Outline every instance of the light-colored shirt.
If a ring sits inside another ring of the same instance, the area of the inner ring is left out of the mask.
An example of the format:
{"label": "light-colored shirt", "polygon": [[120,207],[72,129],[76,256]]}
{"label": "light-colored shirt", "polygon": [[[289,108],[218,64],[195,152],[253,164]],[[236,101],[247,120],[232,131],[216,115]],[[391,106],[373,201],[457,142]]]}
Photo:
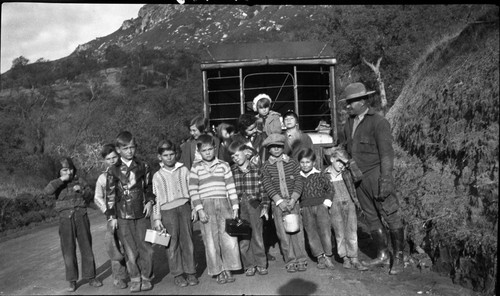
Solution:
{"label": "light-colored shirt", "polygon": [[182,163],[176,162],[172,170],[168,170],[163,165],[153,176],[152,184],[153,186],[153,192],[156,196],[156,202],[153,208],[153,219],[161,219],[161,210],[167,210],[175,208],[184,204],[189,201],[189,170]]}
{"label": "light-colored shirt", "polygon": [[232,172],[228,163],[217,158],[216,158],[211,162],[201,161],[193,164],[190,172],[189,185],[189,193],[191,198],[192,206],[196,211],[203,209],[202,199],[221,198],[229,198],[231,204],[233,209],[239,209],[239,204]]}
{"label": "light-colored shirt", "polygon": [[107,172],[103,172],[98,178],[96,182],[94,197],[94,202],[100,210],[101,210],[104,214],[106,210],[105,198],[106,186],[106,178]]}

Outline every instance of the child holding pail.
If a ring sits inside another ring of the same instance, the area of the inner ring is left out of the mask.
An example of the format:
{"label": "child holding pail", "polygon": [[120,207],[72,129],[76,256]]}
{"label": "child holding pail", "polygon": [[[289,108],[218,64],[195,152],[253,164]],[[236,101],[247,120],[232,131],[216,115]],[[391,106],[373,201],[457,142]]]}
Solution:
{"label": "child holding pail", "polygon": [[283,153],[286,137],[282,134],[271,134],[263,141],[263,147],[267,148],[270,154],[269,159],[262,165],[262,181],[265,189],[268,195],[272,200],[272,208],[277,234],[280,241],[280,246],[284,257],[286,270],[291,273],[298,271],[307,271],[307,257],[305,249],[304,233],[299,213],[299,208],[298,200],[302,193],[303,183],[298,162]]}

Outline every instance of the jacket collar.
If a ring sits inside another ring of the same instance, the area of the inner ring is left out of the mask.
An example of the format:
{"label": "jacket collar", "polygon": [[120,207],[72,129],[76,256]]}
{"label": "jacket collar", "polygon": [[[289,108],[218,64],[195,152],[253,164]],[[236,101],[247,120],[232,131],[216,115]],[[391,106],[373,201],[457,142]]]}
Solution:
{"label": "jacket collar", "polygon": [[281,155],[281,156],[277,158],[273,156],[270,156],[268,160],[269,160],[270,164],[274,164],[279,161],[283,161],[287,163],[290,161],[290,157],[288,155],[284,154]]}

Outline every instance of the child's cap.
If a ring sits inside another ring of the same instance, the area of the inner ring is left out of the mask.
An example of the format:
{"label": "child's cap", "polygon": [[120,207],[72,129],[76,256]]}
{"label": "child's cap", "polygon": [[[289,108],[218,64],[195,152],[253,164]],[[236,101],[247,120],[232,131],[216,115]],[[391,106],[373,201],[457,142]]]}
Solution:
{"label": "child's cap", "polygon": [[294,117],[297,122],[298,122],[299,119],[297,114],[293,111],[292,110],[288,110],[283,116],[283,120],[284,119],[289,116],[290,116]]}
{"label": "child's cap", "polygon": [[286,138],[285,135],[281,134],[274,133],[272,134],[271,134],[263,141],[262,146],[267,147],[270,145],[277,145],[284,146]]}
{"label": "child's cap", "polygon": [[258,94],[253,100],[252,106],[253,110],[253,111],[257,112],[257,102],[261,99],[265,98],[265,99],[269,100],[270,104],[272,101],[272,99],[266,94]]}

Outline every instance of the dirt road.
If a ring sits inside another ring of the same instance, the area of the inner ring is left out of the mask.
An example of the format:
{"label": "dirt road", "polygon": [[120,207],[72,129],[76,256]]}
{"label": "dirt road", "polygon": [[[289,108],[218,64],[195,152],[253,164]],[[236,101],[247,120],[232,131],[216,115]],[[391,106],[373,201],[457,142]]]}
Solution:
{"label": "dirt road", "polygon": [[[155,255],[154,267],[155,273],[154,290],[137,294],[153,295],[164,294],[199,295],[344,295],[349,296],[366,295],[478,295],[471,291],[452,283],[450,279],[429,271],[422,272],[418,269],[411,267],[406,269],[404,274],[389,277],[386,269],[379,268],[365,272],[352,271],[343,269],[341,263],[335,262],[337,269],[332,271],[317,269],[314,262],[310,259],[308,271],[291,274],[286,272],[278,247],[271,248],[271,252],[278,260],[269,262],[269,275],[248,277],[242,273],[236,274],[236,281],[231,284],[219,285],[207,273],[202,240],[198,225],[195,223],[195,253],[200,284],[192,287],[179,288],[173,284],[173,277],[169,274],[167,260],[164,248],[154,245]],[[23,235],[0,243],[0,295],[53,295],[76,294],[107,295],[112,294],[129,295],[128,289],[120,290],[112,286],[110,263],[104,248],[105,218],[97,211],[89,210],[93,240],[93,246],[98,274],[104,285],[99,288],[93,288],[83,281],[77,282],[78,290],[73,293],[63,291],[67,286],[65,279],[63,261],[59,244],[58,228],[56,224],[46,227],[37,228]],[[360,252],[360,259],[368,258],[364,253]]]}

